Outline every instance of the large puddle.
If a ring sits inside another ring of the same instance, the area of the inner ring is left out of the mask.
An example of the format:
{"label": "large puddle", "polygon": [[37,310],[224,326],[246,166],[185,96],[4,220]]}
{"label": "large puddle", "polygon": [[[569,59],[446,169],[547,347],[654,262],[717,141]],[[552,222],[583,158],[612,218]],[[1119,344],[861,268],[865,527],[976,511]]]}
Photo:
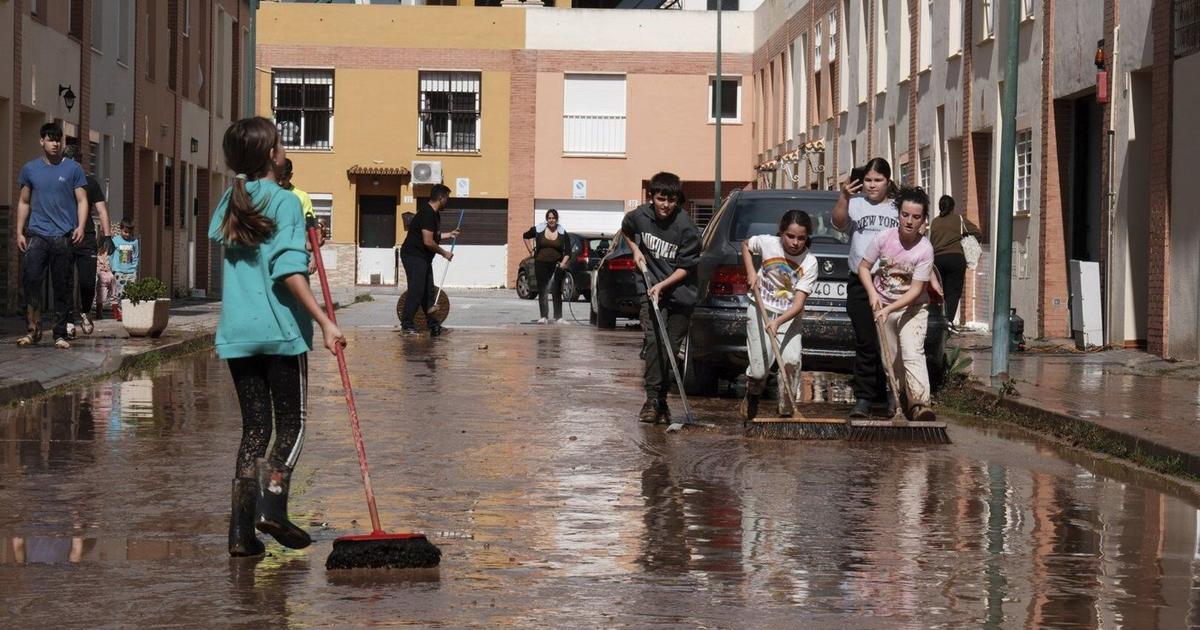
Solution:
{"label": "large puddle", "polygon": [[[638,334],[572,327],[458,330],[444,340],[402,339],[389,331],[357,331],[349,357],[385,529],[425,531],[444,553],[441,569],[429,572],[326,574],[323,563],[337,535],[366,531],[367,518],[335,364],[327,355],[312,355],[308,436],[296,475],[292,515],[312,532],[317,544],[301,552],[273,545],[263,560],[230,561],[225,548],[229,484],[241,422],[225,365],[209,355],[184,359],[143,378],[100,383],[0,412],[0,626],[360,626],[364,625],[589,627],[665,625],[715,627],[1182,627],[1200,622],[1197,500],[1190,492],[1021,437],[952,424],[950,447],[906,447],[745,439],[726,431],[699,431],[671,436],[633,420],[640,405]],[[710,399],[695,404],[702,419],[734,425],[734,399]]]}

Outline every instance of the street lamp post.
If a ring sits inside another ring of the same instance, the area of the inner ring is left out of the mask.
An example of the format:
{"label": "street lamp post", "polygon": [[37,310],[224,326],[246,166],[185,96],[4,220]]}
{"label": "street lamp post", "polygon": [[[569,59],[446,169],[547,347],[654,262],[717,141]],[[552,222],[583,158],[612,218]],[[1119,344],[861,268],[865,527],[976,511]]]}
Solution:
{"label": "street lamp post", "polygon": [[995,295],[992,318],[992,377],[1006,375],[1008,371],[1009,313],[1011,301],[1012,241],[1015,153],[1015,127],[1017,100],[1019,29],[1020,14],[1016,0],[1005,4],[1007,11],[1004,84],[1002,95],[1002,115],[1000,172],[996,243],[996,255],[994,271],[995,283]]}
{"label": "street lamp post", "polygon": [[716,57],[716,77],[713,85],[714,97],[713,101],[715,124],[715,166],[713,211],[715,212],[719,209],[722,199],[722,120],[723,116],[722,97],[722,12],[723,0],[717,0]]}

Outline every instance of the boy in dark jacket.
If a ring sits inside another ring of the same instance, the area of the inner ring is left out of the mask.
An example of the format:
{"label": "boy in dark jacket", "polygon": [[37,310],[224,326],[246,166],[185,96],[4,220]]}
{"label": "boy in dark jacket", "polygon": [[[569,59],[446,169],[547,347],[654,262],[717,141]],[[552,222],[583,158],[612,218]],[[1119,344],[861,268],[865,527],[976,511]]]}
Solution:
{"label": "boy in dark jacket", "polygon": [[700,249],[700,232],[690,216],[679,209],[683,200],[681,180],[674,173],[660,172],[651,179],[649,187],[650,202],[628,213],[622,223],[621,234],[629,243],[635,261],[646,266],[653,286],[645,287],[641,273],[636,276],[639,287],[647,298],[657,300],[670,340],[660,340],[649,302],[645,297],[641,307],[640,320],[643,331],[644,387],[648,397],[639,415],[639,421],[650,423],[670,423],[671,418],[666,399],[672,377],[667,352],[677,352],[687,331],[698,292],[694,268],[698,262]]}

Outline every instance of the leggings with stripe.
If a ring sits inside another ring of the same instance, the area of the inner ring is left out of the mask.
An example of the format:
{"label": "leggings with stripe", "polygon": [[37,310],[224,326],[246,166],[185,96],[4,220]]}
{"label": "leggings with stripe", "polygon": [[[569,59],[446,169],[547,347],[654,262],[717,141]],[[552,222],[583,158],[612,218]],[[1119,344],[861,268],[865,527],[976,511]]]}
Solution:
{"label": "leggings with stripe", "polygon": [[242,436],[236,463],[236,477],[251,478],[255,473],[255,459],[267,456],[268,445],[274,428],[275,440],[268,459],[274,469],[291,470],[295,465],[303,445],[306,416],[307,376],[307,354],[293,356],[261,355],[227,360],[238,396],[243,419]]}

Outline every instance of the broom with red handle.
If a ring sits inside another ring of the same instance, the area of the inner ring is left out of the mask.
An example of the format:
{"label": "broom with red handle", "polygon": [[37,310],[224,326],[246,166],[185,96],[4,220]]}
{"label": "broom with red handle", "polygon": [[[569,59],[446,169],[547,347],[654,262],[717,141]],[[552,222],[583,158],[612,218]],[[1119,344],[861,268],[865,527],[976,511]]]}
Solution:
{"label": "broom with red handle", "polygon": [[[381,525],[368,467],[364,443],[350,381],[343,347],[338,343],[335,351],[350,419],[372,526],[371,534],[345,536],[335,539],[332,551],[326,561],[326,570],[365,568],[425,568],[438,566],[442,552],[421,533],[386,533]],[[307,234],[314,258],[328,317],[336,323],[336,317],[320,248],[320,241],[315,217],[309,216],[307,220]]]}

